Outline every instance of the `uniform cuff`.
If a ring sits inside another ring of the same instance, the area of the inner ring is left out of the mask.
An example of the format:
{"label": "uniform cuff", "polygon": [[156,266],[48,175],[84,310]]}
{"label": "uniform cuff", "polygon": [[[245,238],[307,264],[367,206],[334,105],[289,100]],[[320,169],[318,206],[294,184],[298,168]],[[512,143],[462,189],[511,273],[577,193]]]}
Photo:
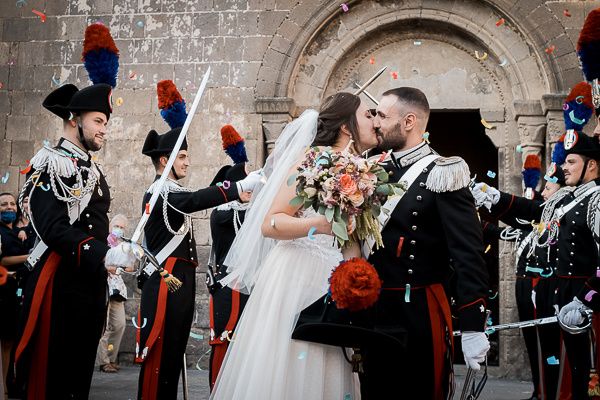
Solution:
{"label": "uniform cuff", "polygon": [[92,237],[88,237],[80,242],[78,245],[76,255],[76,265],[79,267],[84,266],[86,269],[89,268],[95,271],[98,266],[103,266],[104,262],[104,258],[109,249],[108,245]]}
{"label": "uniform cuff", "polygon": [[458,309],[458,316],[460,324],[460,327],[463,332],[468,331],[483,332],[486,321],[486,304],[484,299],[481,298],[463,306]]}

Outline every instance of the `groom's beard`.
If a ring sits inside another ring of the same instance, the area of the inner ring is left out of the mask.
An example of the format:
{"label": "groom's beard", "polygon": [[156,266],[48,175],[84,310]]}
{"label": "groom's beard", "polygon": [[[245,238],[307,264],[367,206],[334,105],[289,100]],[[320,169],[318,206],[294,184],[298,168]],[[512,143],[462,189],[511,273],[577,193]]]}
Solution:
{"label": "groom's beard", "polygon": [[403,149],[406,145],[407,140],[406,135],[402,130],[399,122],[388,132],[382,132],[380,128],[376,128],[376,133],[381,140],[380,144],[377,147],[377,151],[382,152],[387,151],[391,149],[398,151]]}

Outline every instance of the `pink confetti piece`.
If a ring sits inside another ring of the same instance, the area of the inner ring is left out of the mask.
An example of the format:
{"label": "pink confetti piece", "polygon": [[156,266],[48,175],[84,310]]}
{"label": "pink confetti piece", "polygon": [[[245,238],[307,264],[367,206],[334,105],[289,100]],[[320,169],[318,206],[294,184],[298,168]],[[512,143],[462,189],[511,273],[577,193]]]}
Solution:
{"label": "pink confetti piece", "polygon": [[585,296],[585,300],[589,302],[593,301],[592,300],[592,298],[596,293],[597,295],[597,292],[593,290],[590,290]]}
{"label": "pink confetti piece", "polygon": [[341,6],[341,7],[343,11],[344,12],[348,12],[349,10],[349,8],[347,4],[346,3],[342,3]]}

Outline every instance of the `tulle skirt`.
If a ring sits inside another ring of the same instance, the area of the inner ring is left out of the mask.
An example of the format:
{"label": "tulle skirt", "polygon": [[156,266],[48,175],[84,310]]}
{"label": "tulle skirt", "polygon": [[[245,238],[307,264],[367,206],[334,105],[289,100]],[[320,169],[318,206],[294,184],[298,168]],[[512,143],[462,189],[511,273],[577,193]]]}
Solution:
{"label": "tulle skirt", "polygon": [[352,373],[351,365],[347,362],[341,348],[290,339],[300,311],[315,301],[327,292],[330,273],[342,258],[340,251],[306,239],[280,242],[267,257],[258,277],[257,281],[240,319],[210,399],[225,400],[239,399],[250,400],[355,400],[360,397],[357,375]]}

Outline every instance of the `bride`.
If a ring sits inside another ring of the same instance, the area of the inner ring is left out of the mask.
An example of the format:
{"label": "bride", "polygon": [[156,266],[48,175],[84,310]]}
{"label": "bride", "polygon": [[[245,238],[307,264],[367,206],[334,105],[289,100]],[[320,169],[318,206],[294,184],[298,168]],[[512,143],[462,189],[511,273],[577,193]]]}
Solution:
{"label": "bride", "polygon": [[290,339],[301,310],[311,304],[327,292],[329,275],[343,258],[361,256],[357,245],[341,252],[334,244],[331,228],[325,217],[310,210],[302,212],[289,204],[295,193],[295,183],[292,177],[309,146],[330,146],[333,151],[341,151],[349,146],[353,152],[361,152],[378,145],[369,108],[356,95],[341,92],[328,97],[321,106],[321,111],[308,110],[284,129],[263,169],[267,179],[263,187],[256,191],[244,224],[240,230],[225,261],[229,275],[220,282],[251,295],[239,321],[234,337],[226,355],[211,398],[220,400],[243,399],[257,400],[322,399],[348,400],[358,399],[360,395],[351,366],[345,359],[341,348]]}

